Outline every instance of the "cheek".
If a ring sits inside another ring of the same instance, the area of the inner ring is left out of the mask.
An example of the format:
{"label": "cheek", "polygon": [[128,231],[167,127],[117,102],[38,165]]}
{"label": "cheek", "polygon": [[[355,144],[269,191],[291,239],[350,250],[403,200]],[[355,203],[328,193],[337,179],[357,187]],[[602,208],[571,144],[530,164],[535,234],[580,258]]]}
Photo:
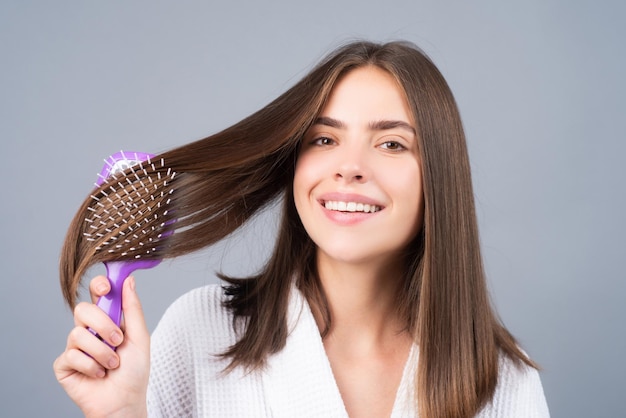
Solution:
{"label": "cheek", "polygon": [[312,174],[310,171],[310,164],[307,164],[307,157],[300,157],[297,162],[294,174],[293,187],[293,192],[295,207],[301,219],[304,203],[308,198],[310,187]]}
{"label": "cheek", "polygon": [[298,159],[294,173],[293,186],[293,191],[294,199],[298,199],[299,194],[300,194],[304,186],[306,176],[301,163],[302,159]]}
{"label": "cheek", "polygon": [[418,166],[410,166],[401,171],[396,170],[394,175],[391,169],[385,177],[385,181],[394,197],[402,209],[403,215],[407,219],[414,219],[416,223],[416,228],[421,227],[423,221],[424,201],[421,172]]}
{"label": "cheek", "polygon": [[298,158],[295,169],[293,186],[294,196],[308,194],[316,182],[318,182],[321,176],[323,169],[323,162],[311,155],[305,153]]}

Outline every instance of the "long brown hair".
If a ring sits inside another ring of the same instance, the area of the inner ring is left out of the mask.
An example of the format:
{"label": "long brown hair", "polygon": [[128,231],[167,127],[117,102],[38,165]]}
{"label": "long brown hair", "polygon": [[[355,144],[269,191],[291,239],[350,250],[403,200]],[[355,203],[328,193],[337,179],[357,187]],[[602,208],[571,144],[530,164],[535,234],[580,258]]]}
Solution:
{"label": "long brown hair", "polygon": [[[283,198],[283,215],[274,252],[261,272],[253,277],[241,278],[224,277],[228,298],[225,305],[244,326],[240,339],[222,355],[230,360],[230,367],[261,368],[268,356],[284,348],[288,332],[286,318],[289,293],[293,280],[325,324],[322,335],[328,330],[332,319],[315,267],[315,247],[299,219],[293,200],[292,181],[301,139],[321,111],[334,85],[345,74],[355,68],[372,65],[392,74],[405,92],[417,126],[419,155],[422,165],[425,208],[423,229],[407,248],[405,279],[398,301],[408,329],[419,345],[419,361],[415,388],[421,417],[472,417],[492,398],[497,383],[499,355],[508,356],[514,363],[535,366],[518,347],[515,341],[494,315],[487,292],[480,250],[469,163],[462,123],[454,98],[444,78],[428,57],[415,46],[406,42],[379,44],[360,41],[351,43],[334,51],[299,82],[263,109],[221,132],[162,154],[165,164],[178,173],[171,208],[177,215],[176,231],[160,251],[161,257],[175,257],[205,247],[229,235],[270,202]],[[98,261],[88,242],[80,238],[80,225],[92,201],[88,198],[80,209],[70,227],[61,258],[61,282],[66,300],[73,306],[81,278],[88,266]]]}

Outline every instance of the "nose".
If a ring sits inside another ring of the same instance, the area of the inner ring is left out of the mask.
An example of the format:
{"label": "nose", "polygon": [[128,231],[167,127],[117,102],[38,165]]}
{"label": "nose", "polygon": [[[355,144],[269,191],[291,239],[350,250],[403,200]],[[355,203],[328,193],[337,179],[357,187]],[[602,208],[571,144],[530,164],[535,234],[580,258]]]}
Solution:
{"label": "nose", "polygon": [[369,177],[369,172],[367,158],[363,150],[357,149],[354,147],[346,147],[340,155],[338,155],[337,167],[335,175],[335,180],[350,183],[354,182],[361,183],[367,181]]}

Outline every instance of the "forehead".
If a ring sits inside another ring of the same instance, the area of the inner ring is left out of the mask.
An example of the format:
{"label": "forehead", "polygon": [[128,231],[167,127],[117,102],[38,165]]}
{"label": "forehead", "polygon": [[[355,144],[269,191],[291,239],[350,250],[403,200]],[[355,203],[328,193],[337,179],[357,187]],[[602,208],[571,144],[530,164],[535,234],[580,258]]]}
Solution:
{"label": "forehead", "polygon": [[333,87],[326,104],[322,111],[320,116],[328,116],[342,120],[345,119],[349,120],[366,119],[369,123],[372,119],[389,120],[401,120],[412,124],[413,118],[405,92],[392,74],[375,66],[368,66],[355,69],[342,76]]}

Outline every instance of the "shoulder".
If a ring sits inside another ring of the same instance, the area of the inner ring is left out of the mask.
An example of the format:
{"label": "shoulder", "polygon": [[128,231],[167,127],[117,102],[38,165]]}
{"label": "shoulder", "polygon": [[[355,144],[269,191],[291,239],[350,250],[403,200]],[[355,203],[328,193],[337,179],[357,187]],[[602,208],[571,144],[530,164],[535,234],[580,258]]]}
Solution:
{"label": "shoulder", "polygon": [[203,389],[215,383],[225,366],[224,361],[218,355],[235,342],[235,333],[232,324],[232,317],[222,305],[224,293],[220,285],[210,285],[195,289],[179,297],[166,311],[152,334],[150,351],[151,363],[148,393],[148,408],[151,416],[197,416],[197,394],[196,381],[203,381]]}
{"label": "shoulder", "polygon": [[166,311],[161,321],[170,319],[172,317],[176,317],[183,316],[187,319],[194,319],[199,320],[209,314],[217,314],[221,315],[223,311],[222,306],[224,295],[223,288],[217,284],[213,284],[194,289],[182,295],[171,304]]}
{"label": "shoulder", "polygon": [[549,418],[549,413],[538,370],[523,363],[517,363],[502,354],[499,363],[499,371],[497,387],[491,402],[481,412],[477,417],[486,418],[506,417],[511,418]]}
{"label": "shoulder", "polygon": [[197,288],[196,288],[182,295],[171,304],[166,311],[165,316],[175,313],[188,313],[199,310],[204,310],[208,308],[214,310],[219,307],[220,307],[223,300],[224,294],[223,288],[217,284],[212,284]]}
{"label": "shoulder", "polygon": [[[224,295],[223,288],[219,285],[213,284],[194,289],[184,294],[171,304],[164,314],[152,335],[153,341],[157,343],[161,340],[178,341],[182,338],[192,347],[198,338],[210,338],[214,345],[225,338],[229,341],[234,333],[232,326],[232,314],[223,307]],[[210,341],[202,341],[206,344],[200,344],[205,346]]]}

